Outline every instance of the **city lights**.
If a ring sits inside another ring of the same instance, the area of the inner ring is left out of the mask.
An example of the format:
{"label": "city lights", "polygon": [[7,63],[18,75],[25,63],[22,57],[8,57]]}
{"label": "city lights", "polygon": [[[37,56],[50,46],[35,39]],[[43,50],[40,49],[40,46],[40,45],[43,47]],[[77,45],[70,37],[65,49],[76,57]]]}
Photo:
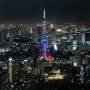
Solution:
{"label": "city lights", "polygon": [[51,29],[55,28],[54,27],[53,24],[50,24]]}
{"label": "city lights", "polygon": [[[46,13],[44,8],[42,23],[33,24],[5,24],[4,27],[1,27],[0,32],[0,58],[4,64],[2,63],[0,63],[0,70],[2,70],[1,73],[5,72],[6,76],[6,77],[5,77],[2,75],[1,74],[1,79],[3,78],[6,78],[4,82],[2,81],[4,84],[6,81],[8,86],[7,77],[8,79],[11,85],[10,84],[11,89],[13,84],[14,87],[12,87],[16,90],[22,90],[22,88],[26,90],[28,90],[26,88],[32,89],[30,88],[34,86],[35,85],[41,83],[39,82],[48,83],[53,81],[58,84],[57,80],[61,81],[58,83],[62,84],[62,83],[77,84],[81,85],[82,84],[86,84],[88,83],[90,79],[89,80],[90,75],[89,74],[90,64],[89,59],[90,61],[90,37],[89,39],[90,31],[89,33],[90,26],[88,27],[84,25],[83,30],[82,32],[82,25],[75,24],[54,24],[54,22],[49,23],[49,21],[50,20],[46,19]],[[8,63],[7,65],[7,58],[9,58]],[[8,71],[8,76],[7,76],[7,72],[5,71]],[[20,83],[18,86],[18,82]],[[58,86],[60,84],[56,85]]]}
{"label": "city lights", "polygon": [[63,31],[60,29],[55,30],[58,32],[59,32]]}
{"label": "city lights", "polygon": [[11,58],[10,56],[9,61],[12,61],[12,57]]}
{"label": "city lights", "polygon": [[53,45],[55,51],[57,51],[58,50],[56,42],[54,42]]}
{"label": "city lights", "polygon": [[74,64],[75,68],[77,65],[77,63],[75,61]]}
{"label": "city lights", "polygon": [[29,60],[25,59],[24,62],[27,62]]}

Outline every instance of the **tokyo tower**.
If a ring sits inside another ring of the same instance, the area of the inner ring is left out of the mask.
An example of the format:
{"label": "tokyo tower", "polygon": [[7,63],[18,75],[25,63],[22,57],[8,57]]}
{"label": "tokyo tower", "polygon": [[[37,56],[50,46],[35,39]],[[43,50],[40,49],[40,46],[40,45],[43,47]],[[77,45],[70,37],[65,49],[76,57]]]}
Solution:
{"label": "tokyo tower", "polygon": [[46,15],[45,8],[43,11],[43,18],[42,27],[42,31],[41,44],[42,55],[45,59],[45,61],[49,61],[52,57],[50,53],[49,54],[48,45],[48,40],[47,31],[48,27],[47,29]]}

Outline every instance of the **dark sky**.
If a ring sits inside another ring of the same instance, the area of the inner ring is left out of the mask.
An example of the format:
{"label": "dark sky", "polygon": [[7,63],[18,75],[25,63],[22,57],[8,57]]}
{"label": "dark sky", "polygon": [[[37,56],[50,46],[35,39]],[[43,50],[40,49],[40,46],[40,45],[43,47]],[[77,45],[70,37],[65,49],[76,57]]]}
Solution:
{"label": "dark sky", "polygon": [[47,16],[49,18],[54,18],[52,17],[59,18],[69,18],[73,17],[78,18],[90,19],[90,1],[88,0],[0,0],[1,13],[0,15],[1,15],[3,19],[29,19],[34,18],[36,17],[41,18],[42,13],[42,9],[45,8],[46,8]]}

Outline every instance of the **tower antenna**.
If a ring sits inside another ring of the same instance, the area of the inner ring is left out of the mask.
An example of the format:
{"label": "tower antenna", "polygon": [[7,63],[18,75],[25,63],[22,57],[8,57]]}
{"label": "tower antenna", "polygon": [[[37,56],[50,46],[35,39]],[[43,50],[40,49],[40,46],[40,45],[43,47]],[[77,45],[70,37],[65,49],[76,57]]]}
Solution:
{"label": "tower antenna", "polygon": [[43,18],[46,19],[46,11],[47,10],[43,9]]}

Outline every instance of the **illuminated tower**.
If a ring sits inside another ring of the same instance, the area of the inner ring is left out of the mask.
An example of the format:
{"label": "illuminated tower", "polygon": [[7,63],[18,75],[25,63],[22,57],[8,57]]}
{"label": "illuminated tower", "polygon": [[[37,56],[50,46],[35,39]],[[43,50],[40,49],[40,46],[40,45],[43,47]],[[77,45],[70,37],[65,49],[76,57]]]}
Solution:
{"label": "illuminated tower", "polygon": [[44,8],[43,14],[43,18],[42,27],[42,31],[41,44],[42,54],[46,59],[46,57],[48,53],[48,43],[47,32],[47,28],[46,15],[45,16],[46,13]]}

